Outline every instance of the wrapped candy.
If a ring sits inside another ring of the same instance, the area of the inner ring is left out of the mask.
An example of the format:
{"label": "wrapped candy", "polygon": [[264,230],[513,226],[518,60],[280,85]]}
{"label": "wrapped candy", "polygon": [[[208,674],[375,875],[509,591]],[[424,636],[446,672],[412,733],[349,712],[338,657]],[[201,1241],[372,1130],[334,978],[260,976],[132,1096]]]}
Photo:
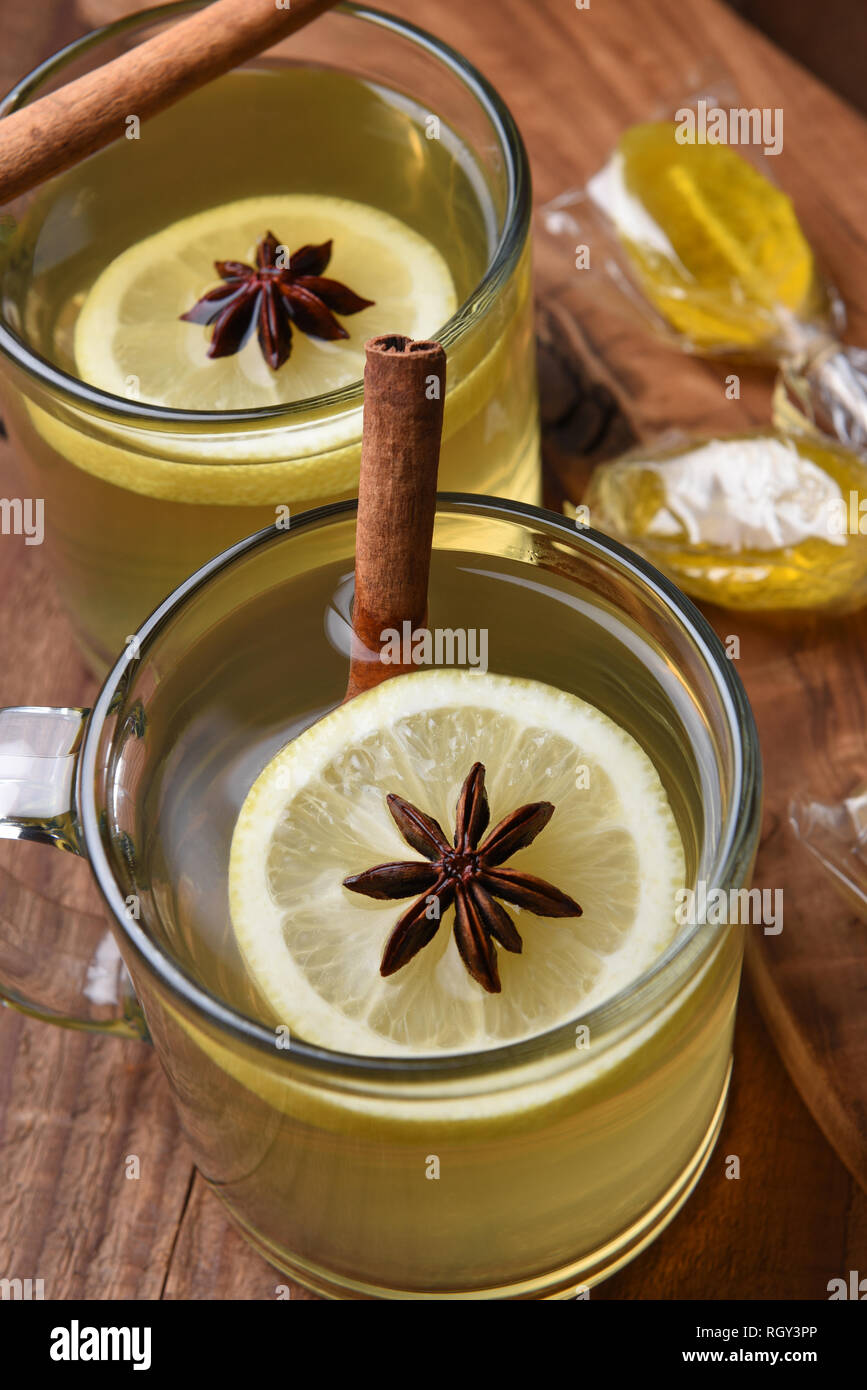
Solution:
{"label": "wrapped candy", "polygon": [[589,523],[643,554],[690,595],[731,609],[852,611],[867,602],[867,466],[853,453],[837,443],[768,432],[685,441],[664,438],[651,448],[635,448],[620,458],[598,466],[592,475],[581,515]]}
{"label": "wrapped candy", "polygon": [[867,919],[867,785],[860,784],[842,802],[826,803],[815,801],[808,795],[793,800],[789,807],[789,822],[800,842],[822,867],[844,900],[863,919]]}
{"label": "wrapped candy", "polygon": [[846,318],[839,296],[821,274],[789,198],[769,179],[766,159],[751,145],[742,151],[700,137],[684,123],[668,120],[636,125],[625,132],[605,166],[580,190],[568,191],[541,209],[541,252],[556,246],[563,270],[581,265],[580,248],[585,245],[594,271],[602,267],[607,286],[632,305],[654,329],[686,351],[740,360],[779,363],[780,376],[775,396],[775,424],[784,427],[831,429],[849,448],[867,452],[867,353],[838,342]]}
{"label": "wrapped candy", "polygon": [[681,143],[674,123],[656,121],[627,129],[606,166],[589,183],[588,192],[595,205],[609,217],[639,289],[686,348],[712,355],[742,355],[775,359],[795,347],[803,326],[826,326],[830,320],[830,302],[790,200],[734,149],[721,145]]}

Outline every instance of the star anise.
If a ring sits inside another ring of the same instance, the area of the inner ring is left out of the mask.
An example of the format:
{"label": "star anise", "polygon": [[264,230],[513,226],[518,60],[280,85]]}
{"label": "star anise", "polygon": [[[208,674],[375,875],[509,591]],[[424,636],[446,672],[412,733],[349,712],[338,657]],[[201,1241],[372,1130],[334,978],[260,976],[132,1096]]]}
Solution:
{"label": "star anise", "polygon": [[351,315],[373,305],[343,284],[323,276],[332,254],[332,240],[317,246],[307,244],[292,254],[284,265],[281,245],[270,230],[256,247],[256,267],[235,260],[215,262],[215,268],[224,283],[207,292],[181,319],[185,321],[214,326],[208,356],[214,358],[235,354],[246,343],[255,325],[262,354],[273,371],[281,367],[291,354],[293,325],[309,336],[329,340],[349,338],[348,332],[333,315]]}
{"label": "star anise", "polygon": [[512,919],[497,898],[543,917],[581,916],[582,909],[571,897],[536,876],[500,866],[513,854],[531,843],[550,820],[555,808],[551,802],[530,803],[517,809],[500,822],[479,844],[490,818],[483,764],[476,763],[466,778],[457,805],[454,844],[450,844],[440,824],[395,793],[387,795],[388,808],[406,842],[428,860],[383,864],[344,879],[344,887],[377,899],[396,899],[421,894],[393,928],[380,967],[382,976],[394,974],[434,938],[445,910],[454,903],[456,945],[470,975],[489,992],[501,991],[495,942],[510,952],[521,952],[523,943]]}

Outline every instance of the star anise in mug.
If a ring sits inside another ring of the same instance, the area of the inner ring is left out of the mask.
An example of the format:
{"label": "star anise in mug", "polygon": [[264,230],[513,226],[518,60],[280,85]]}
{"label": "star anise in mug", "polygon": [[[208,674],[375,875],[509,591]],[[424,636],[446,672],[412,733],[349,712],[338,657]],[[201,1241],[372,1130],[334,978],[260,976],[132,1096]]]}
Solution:
{"label": "star anise in mug", "polygon": [[490,820],[484,765],[476,762],[464,782],[457,807],[454,843],[450,843],[440,824],[395,793],[387,795],[387,806],[407,844],[424,856],[424,861],[388,862],[344,879],[344,887],[376,899],[397,899],[420,894],[397,923],[386,945],[380,969],[383,976],[391,975],[407,963],[436,935],[443,913],[454,903],[456,945],[470,975],[490,993],[501,991],[495,943],[516,954],[522,950],[521,936],[499,899],[542,917],[580,916],[583,910],[571,897],[540,878],[501,865],[517,851],[529,845],[548,823],[556,807],[550,802],[531,803],[514,810],[479,843]]}
{"label": "star anise in mug", "polygon": [[332,255],[332,242],[303,246],[285,260],[284,249],[270,230],[256,247],[256,267],[234,260],[214,262],[223,283],[206,293],[190,310],[180,316],[183,321],[214,326],[208,353],[211,359],[235,354],[246,343],[255,326],[262,355],[274,371],[281,367],[291,354],[293,326],[309,336],[325,340],[346,339],[350,335],[333,315],[351,315],[371,306],[375,302],[363,298],[342,283],[322,276]]}

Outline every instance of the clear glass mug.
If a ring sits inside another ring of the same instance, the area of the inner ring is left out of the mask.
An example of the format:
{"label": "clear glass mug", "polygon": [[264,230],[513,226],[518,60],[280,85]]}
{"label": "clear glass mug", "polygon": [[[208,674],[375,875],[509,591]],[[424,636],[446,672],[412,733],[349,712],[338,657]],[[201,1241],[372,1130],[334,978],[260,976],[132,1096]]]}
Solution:
{"label": "clear glass mug", "polygon": [[[45,999],[57,998],[59,962],[88,976],[111,955],[76,925],[64,955],[50,910],[43,905],[44,959],[28,913],[26,928],[4,927],[0,967],[6,1001],[56,1022],[151,1038],[168,1077],[196,1163],[255,1247],[281,1270],[328,1297],[443,1298],[566,1297],[606,1276],[639,1251],[670,1219],[696,1183],[719,1132],[727,1093],[743,940],[740,926],[688,926],[652,969],[608,1003],[528,1041],[483,1053],[408,1060],[343,1055],[291,1038],[264,1020],[233,944],[227,906],[228,850],[237,810],[260,769],[286,739],[340,701],[344,691],[356,504],[342,503],[305,514],[286,532],[270,527],[211,561],[162,604],[118,657],[91,711],[14,709],[0,712],[0,835],[45,840],[88,859],[135,990],[113,1017],[93,998],[72,1018],[33,1000],[35,978]],[[689,882],[729,889],[748,884],[759,833],[761,771],[754,724],[743,689],[717,638],[691,603],[651,567],[607,538],[532,507],[463,495],[440,497],[432,556],[431,626],[488,625],[490,670],[540,679],[591,698],[640,739],[659,769],[684,838]]]}
{"label": "clear glass mug", "polygon": [[[232,94],[216,101],[217,81],[143,125],[140,141],[123,140],[7,208],[0,232],[0,403],[22,470],[23,499],[43,501],[46,538],[71,621],[90,665],[100,676],[144,615],[213,554],[284,515],[356,495],[360,453],[362,383],[283,407],[217,412],[160,408],[135,398],[114,396],[78,380],[72,343],[76,310],[102,267],[143,238],[201,209],[267,193],[320,192],[372,204],[401,219],[436,245],[452,269],[460,305],[448,322],[425,330],[443,342],[449,357],[440,486],[534,502],[540,501],[539,433],[530,259],[530,176],[525,149],[511,115],[496,92],[468,62],[440,41],[391,15],[344,3],[239,71],[267,69],[277,81],[245,101]],[[205,0],[188,1],[127,17],[74,42],[23,79],[0,105],[0,117],[133,47]],[[309,109],[278,86],[282,79],[307,81],[318,72],[344,83],[335,98]],[[428,139],[424,112],[437,119],[436,139]],[[377,93],[397,92],[396,116]],[[404,99],[412,100],[415,124],[408,126]],[[263,144],[269,164],[258,167]]]}

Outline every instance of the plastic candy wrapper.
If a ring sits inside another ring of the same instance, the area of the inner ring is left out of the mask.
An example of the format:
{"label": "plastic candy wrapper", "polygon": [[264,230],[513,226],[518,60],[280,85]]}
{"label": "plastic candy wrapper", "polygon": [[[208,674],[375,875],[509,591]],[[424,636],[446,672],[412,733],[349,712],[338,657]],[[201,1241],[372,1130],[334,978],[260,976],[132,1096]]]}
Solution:
{"label": "plastic candy wrapper", "polygon": [[784,362],[776,381],[773,399],[773,420],[779,428],[806,432],[819,439],[823,433],[831,433],[861,454],[867,457],[867,351],[849,346],[841,348],[835,340],[826,338],[817,340],[814,350],[804,358]]}
{"label": "plastic candy wrapper", "polygon": [[867,786],[862,785],[840,803],[824,804],[806,798],[792,801],[789,808],[789,819],[795,833],[805,848],[820,864],[850,907],[863,919],[867,919]]}
{"label": "plastic candy wrapper", "polygon": [[836,442],[769,431],[688,441],[671,435],[595,468],[578,517],[644,555],[691,596],[732,609],[756,611],[817,610],[843,614],[867,603],[867,467],[859,457]]}
{"label": "plastic candy wrapper", "polygon": [[[763,113],[742,107],[731,84],[724,82],[678,107],[676,117],[635,125],[625,131],[604,167],[580,190],[568,191],[541,208],[537,244],[565,294],[589,273],[596,289],[631,307],[649,326],[685,351],[731,359],[779,364],[781,378],[777,393],[778,424],[831,429],[842,442],[858,451],[867,451],[867,353],[839,344],[846,317],[838,294],[823,277],[788,196],[774,184],[761,142],[771,136],[762,126]],[[726,138],[747,134],[750,143],[712,143],[720,135],[715,113],[725,118]]]}

